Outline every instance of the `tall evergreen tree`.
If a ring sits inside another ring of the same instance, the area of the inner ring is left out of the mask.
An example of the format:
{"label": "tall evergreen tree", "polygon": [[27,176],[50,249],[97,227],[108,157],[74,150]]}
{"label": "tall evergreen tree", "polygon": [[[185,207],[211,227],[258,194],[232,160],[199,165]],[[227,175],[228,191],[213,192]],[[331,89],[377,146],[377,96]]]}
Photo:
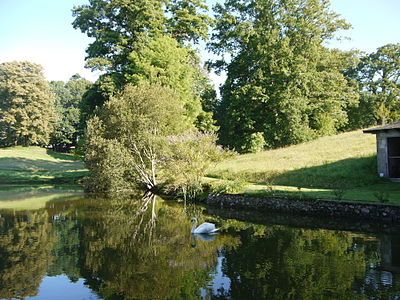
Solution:
{"label": "tall evergreen tree", "polygon": [[52,131],[52,123],[54,119],[54,96],[50,91],[49,86],[43,75],[41,66],[27,61],[23,62],[9,62],[0,64],[0,146],[25,145],[43,145],[48,143],[50,135]]}
{"label": "tall evergreen tree", "polygon": [[323,134],[331,134],[347,123],[346,107],[357,101],[357,94],[342,72],[346,67],[346,60],[341,52],[325,48],[323,43],[334,37],[337,30],[350,28],[348,24],[335,13],[329,10],[329,0],[227,0],[224,5],[217,4],[215,8],[217,24],[209,47],[214,53],[225,55],[222,59],[212,64],[218,71],[227,70],[227,79],[222,88],[222,100],[218,108],[218,120],[220,127],[220,139],[222,143],[243,152],[250,151],[254,146],[264,142],[266,147],[275,147],[302,142]]}

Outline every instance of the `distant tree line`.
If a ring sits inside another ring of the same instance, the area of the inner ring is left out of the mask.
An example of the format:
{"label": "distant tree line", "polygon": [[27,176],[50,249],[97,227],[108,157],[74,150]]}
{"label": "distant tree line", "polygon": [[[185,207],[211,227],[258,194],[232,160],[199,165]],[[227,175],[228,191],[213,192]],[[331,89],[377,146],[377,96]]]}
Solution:
{"label": "distant tree line", "polygon": [[9,62],[0,64],[0,147],[14,146],[19,145],[25,146],[36,145],[52,145],[55,150],[64,151],[77,144],[79,137],[83,137],[84,126],[81,121],[81,108],[82,98],[92,84],[76,73],[68,82],[56,81],[47,82],[44,77],[42,67],[38,64],[25,61],[23,62]]}
{"label": "distant tree line", "polygon": [[[90,180],[91,186],[102,191],[139,183],[151,188],[158,185],[159,179],[166,185],[184,190],[197,182],[206,165],[219,159],[214,142],[239,152],[252,152],[304,142],[321,136],[390,122],[400,118],[400,44],[388,44],[369,54],[327,48],[329,41],[337,37],[338,31],[350,28],[350,24],[332,11],[328,0],[230,0],[214,5],[214,20],[207,13],[208,8],[203,0],[139,0],[135,1],[89,0],[88,4],[73,8],[74,21],[73,26],[94,39],[87,49],[87,68],[103,71],[101,77],[93,84],[75,74],[68,82],[45,82],[40,66],[26,62],[4,63],[0,65],[0,146],[51,144],[58,151],[73,145],[85,150],[87,164],[97,180]],[[199,57],[193,45],[206,40],[209,50],[221,58],[201,66]],[[207,75],[209,67],[218,72],[226,71],[227,78],[221,89],[221,98],[217,99],[216,93]],[[195,162],[189,169],[198,171],[189,184],[171,169],[174,164],[187,172],[188,161]],[[207,145],[202,151],[211,151],[200,156],[188,150],[202,149],[195,139],[204,140]],[[208,40],[209,28],[213,28],[212,35]],[[208,161],[205,165],[199,164],[202,159]]]}

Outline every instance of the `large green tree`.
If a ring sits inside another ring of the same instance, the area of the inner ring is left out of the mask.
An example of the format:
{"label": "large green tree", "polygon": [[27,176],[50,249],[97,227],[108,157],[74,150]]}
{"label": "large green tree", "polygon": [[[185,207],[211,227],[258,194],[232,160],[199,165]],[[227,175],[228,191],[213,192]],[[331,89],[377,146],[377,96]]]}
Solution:
{"label": "large green tree", "polygon": [[357,101],[357,94],[342,72],[348,65],[347,55],[337,50],[330,50],[324,47],[324,43],[334,37],[337,30],[350,28],[348,24],[329,8],[329,0],[227,0],[223,5],[217,4],[215,8],[217,23],[209,48],[217,54],[223,55],[221,59],[212,64],[218,71],[225,70],[228,78],[222,88],[222,100],[218,108],[218,120],[220,127],[220,142],[245,153],[264,141],[266,147],[276,147],[305,141],[320,135],[333,133],[347,123],[346,107]]}
{"label": "large green tree", "polygon": [[25,61],[19,62],[14,62],[0,63],[0,146],[25,145],[23,146],[48,144],[50,135],[52,131],[52,125],[54,117],[54,96],[50,91],[49,85],[45,79],[40,65]]}
{"label": "large green tree", "polygon": [[392,122],[400,118],[400,44],[388,44],[378,48],[375,52],[362,56],[357,67],[350,69],[350,73],[353,79],[358,80],[360,91],[360,102],[358,107],[350,110],[350,128],[359,128],[384,124],[388,122]]}
{"label": "large green tree", "polygon": [[89,46],[87,52],[87,67],[105,71],[93,89],[87,96],[85,100],[85,108],[92,108],[99,106],[129,83],[137,84],[141,80],[160,84],[176,90],[186,110],[185,115],[190,123],[212,129],[203,124],[210,124],[210,114],[206,114],[202,111],[200,97],[204,93],[194,88],[199,61],[195,52],[191,50],[189,44],[207,36],[208,27],[211,23],[211,18],[205,14],[207,7],[202,0],[173,0],[169,1],[155,0],[140,0],[136,1],[118,0],[91,0],[89,4],[74,8],[75,21],[73,25],[95,40]]}
{"label": "large green tree", "polygon": [[98,191],[114,191],[132,188],[139,183],[150,189],[154,189],[157,185],[157,170],[163,159],[163,137],[180,133],[185,130],[184,108],[173,90],[157,84],[149,84],[144,82],[136,86],[128,85],[122,93],[106,102],[98,116],[91,119],[88,123],[85,161],[92,175],[87,185],[88,189]]}
{"label": "large green tree", "polygon": [[67,146],[72,145],[76,146],[79,135],[83,135],[81,120],[82,120],[80,112],[82,99],[84,95],[91,86],[91,82],[83,78],[78,74],[76,74],[71,77],[69,81],[65,83],[61,81],[51,81],[50,86],[52,91],[56,97],[55,105],[56,115],[56,119],[50,142],[56,150],[63,150]]}
{"label": "large green tree", "polygon": [[163,187],[172,190],[179,190],[185,194],[195,195],[197,190],[201,188],[201,180],[210,164],[221,160],[224,154],[223,150],[215,145],[216,136],[212,134],[206,134],[196,131],[189,131],[190,127],[184,114],[185,109],[180,100],[176,91],[156,83],[152,84],[142,81],[137,86],[127,85],[123,92],[107,101],[99,111],[97,116],[88,121],[87,132],[85,162],[91,172],[91,176],[87,182],[87,190],[112,192],[131,189],[138,186],[153,190]]}
{"label": "large green tree", "polygon": [[149,37],[166,32],[181,43],[196,41],[207,36],[208,27],[211,23],[211,18],[205,14],[208,9],[203,0],[138,0],[134,1],[128,0],[89,0],[89,4],[75,7],[72,13],[76,18],[73,24],[74,28],[78,28],[94,40],[87,49],[88,66],[97,69],[102,69],[123,74],[126,70],[128,56],[137,49],[138,44],[142,43],[145,37]]}

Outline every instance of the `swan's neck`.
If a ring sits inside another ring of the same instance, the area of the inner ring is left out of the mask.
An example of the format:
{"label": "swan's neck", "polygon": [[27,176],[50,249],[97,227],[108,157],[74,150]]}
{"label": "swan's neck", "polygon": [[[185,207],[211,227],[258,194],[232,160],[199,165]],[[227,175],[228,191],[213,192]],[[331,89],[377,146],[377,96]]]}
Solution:
{"label": "swan's neck", "polygon": [[194,224],[193,224],[191,232],[194,233],[194,232],[196,228],[198,223],[196,218],[194,221]]}

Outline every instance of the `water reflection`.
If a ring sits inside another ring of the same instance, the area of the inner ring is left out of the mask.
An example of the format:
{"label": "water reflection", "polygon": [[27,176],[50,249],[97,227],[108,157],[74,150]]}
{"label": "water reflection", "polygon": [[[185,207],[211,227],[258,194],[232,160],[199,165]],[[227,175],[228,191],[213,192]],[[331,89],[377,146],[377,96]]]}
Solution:
{"label": "water reflection", "polygon": [[[22,211],[2,211],[0,217],[0,299],[33,297],[39,299],[56,297],[59,291],[50,288],[59,285],[68,286],[64,293],[66,299],[80,299],[85,297],[103,299],[252,299],[397,299],[400,295],[400,234],[366,234],[349,231],[297,228],[260,222],[248,222],[222,217],[205,215],[201,207],[190,205],[183,207],[173,202],[166,202],[152,194],[123,196],[107,199],[98,198],[65,200],[48,203],[46,208],[26,213]],[[191,217],[215,223],[222,229],[219,235],[191,235]]]}

